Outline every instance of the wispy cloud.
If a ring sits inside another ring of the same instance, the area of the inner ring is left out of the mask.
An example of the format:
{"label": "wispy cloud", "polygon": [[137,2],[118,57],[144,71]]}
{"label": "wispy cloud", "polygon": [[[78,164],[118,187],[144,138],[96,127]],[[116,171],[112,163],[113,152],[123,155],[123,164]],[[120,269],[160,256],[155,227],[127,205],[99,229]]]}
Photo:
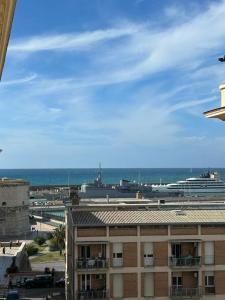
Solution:
{"label": "wispy cloud", "polygon": [[51,51],[65,51],[84,50],[89,48],[90,46],[95,45],[100,42],[119,38],[131,35],[138,31],[138,27],[134,25],[126,26],[122,28],[115,28],[79,33],[72,33],[49,35],[35,36],[35,37],[12,41],[12,42],[9,48],[9,52],[28,52]]}
{"label": "wispy cloud", "polygon": [[29,83],[33,81],[37,78],[37,75],[35,74],[33,74],[26,77],[17,79],[3,81],[1,82],[1,86],[7,86],[16,85],[25,84]]}
{"label": "wispy cloud", "polygon": [[[48,160],[54,158],[58,161],[61,154],[65,153],[62,166],[70,165],[72,156],[71,151],[76,154],[78,164],[86,158],[102,156],[116,157],[122,165],[128,156],[131,162],[137,160],[137,149],[139,149],[138,161],[148,160],[154,165],[154,155],[165,154],[164,162],[175,154],[181,165],[184,155],[190,159],[189,147],[195,140],[197,149],[203,149],[200,143],[207,144],[207,131],[201,128],[196,132],[193,120],[204,123],[201,112],[203,108],[218,98],[217,86],[225,72],[221,67],[210,62],[223,47],[225,42],[225,29],[224,24],[225,0],[214,4],[190,17],[184,7],[182,16],[179,20],[179,25],[175,22],[168,23],[167,27],[151,23],[146,19],[141,23],[124,22],[125,25],[118,26],[85,32],[47,34],[11,41],[9,52],[11,58],[21,54],[22,58],[19,62],[10,59],[11,79],[14,69],[19,70],[14,77],[19,79],[2,82],[0,88],[0,107],[2,126],[0,130],[2,144],[8,147],[15,145],[26,152],[27,158],[32,151],[32,158],[37,161],[39,148],[44,162],[49,165]],[[180,12],[175,7],[169,7],[166,12],[169,21]],[[53,156],[49,155],[45,149],[56,149]],[[21,78],[17,78],[21,65]],[[213,141],[208,148],[213,149]],[[188,114],[190,121],[184,118]],[[48,56],[44,51],[51,51]],[[214,141],[221,142],[216,137]],[[29,144],[28,150],[24,145]]]}

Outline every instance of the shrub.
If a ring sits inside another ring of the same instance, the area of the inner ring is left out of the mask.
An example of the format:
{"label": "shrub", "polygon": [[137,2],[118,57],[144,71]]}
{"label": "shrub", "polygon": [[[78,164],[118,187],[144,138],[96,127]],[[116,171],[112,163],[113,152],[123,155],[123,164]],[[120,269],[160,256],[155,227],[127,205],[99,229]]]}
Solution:
{"label": "shrub", "polygon": [[46,240],[49,240],[53,238],[53,234],[50,232],[48,232],[46,236]]}
{"label": "shrub", "polygon": [[42,245],[45,243],[46,239],[46,238],[42,236],[39,236],[34,239],[34,240],[37,244],[41,246]]}
{"label": "shrub", "polygon": [[50,251],[54,251],[59,250],[57,238],[54,237],[48,241],[49,249]]}
{"label": "shrub", "polygon": [[27,245],[26,248],[28,256],[30,256],[38,253],[39,249],[37,244],[35,243],[31,243]]}

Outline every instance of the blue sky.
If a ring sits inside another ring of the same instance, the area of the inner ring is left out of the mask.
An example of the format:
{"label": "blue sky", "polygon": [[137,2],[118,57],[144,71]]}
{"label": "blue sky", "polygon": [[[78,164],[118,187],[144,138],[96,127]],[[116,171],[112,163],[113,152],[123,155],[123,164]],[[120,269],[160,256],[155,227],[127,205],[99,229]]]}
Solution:
{"label": "blue sky", "polygon": [[225,28],[224,23],[225,1],[123,0],[67,0],[62,2],[53,0],[18,0],[2,81],[0,85],[0,146],[5,150],[1,155],[1,168],[97,167],[100,160],[103,167],[225,167],[225,122],[204,119],[202,112],[220,106],[220,93],[218,87],[225,79],[225,64],[217,63],[217,57],[225,53]]}

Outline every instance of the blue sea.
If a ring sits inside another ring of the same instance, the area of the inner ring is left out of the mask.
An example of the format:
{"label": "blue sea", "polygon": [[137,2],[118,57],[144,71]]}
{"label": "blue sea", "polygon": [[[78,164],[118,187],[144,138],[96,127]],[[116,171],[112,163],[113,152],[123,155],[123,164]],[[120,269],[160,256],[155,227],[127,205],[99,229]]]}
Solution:
{"label": "blue sea", "polygon": [[[197,177],[206,172],[215,170],[219,172],[222,180],[225,181],[225,169],[223,168],[216,169],[202,168],[192,168],[194,169],[186,168],[102,168],[102,178],[104,183],[110,183],[114,184],[119,183],[120,179],[127,179],[133,181],[144,183],[167,183],[185,179],[189,177]],[[96,177],[99,170],[94,168],[78,169],[72,169],[0,169],[0,177],[4,177],[18,179],[23,179],[29,181],[31,185],[60,185],[79,184],[92,182]]]}

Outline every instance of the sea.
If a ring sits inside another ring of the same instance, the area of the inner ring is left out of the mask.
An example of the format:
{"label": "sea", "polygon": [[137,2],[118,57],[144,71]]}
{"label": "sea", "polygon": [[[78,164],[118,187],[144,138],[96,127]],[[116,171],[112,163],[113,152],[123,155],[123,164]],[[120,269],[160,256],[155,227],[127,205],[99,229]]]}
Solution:
{"label": "sea", "polygon": [[[101,170],[103,183],[118,184],[121,179],[125,179],[141,183],[168,183],[175,182],[178,180],[183,180],[190,177],[197,177],[209,171],[215,171],[219,172],[221,179],[225,182],[225,168],[218,168],[214,169],[210,168],[102,168]],[[100,170],[96,168],[72,168],[70,169],[0,169],[0,178],[4,177],[12,179],[23,179],[29,182],[32,186],[45,185],[76,185],[93,182]]]}

